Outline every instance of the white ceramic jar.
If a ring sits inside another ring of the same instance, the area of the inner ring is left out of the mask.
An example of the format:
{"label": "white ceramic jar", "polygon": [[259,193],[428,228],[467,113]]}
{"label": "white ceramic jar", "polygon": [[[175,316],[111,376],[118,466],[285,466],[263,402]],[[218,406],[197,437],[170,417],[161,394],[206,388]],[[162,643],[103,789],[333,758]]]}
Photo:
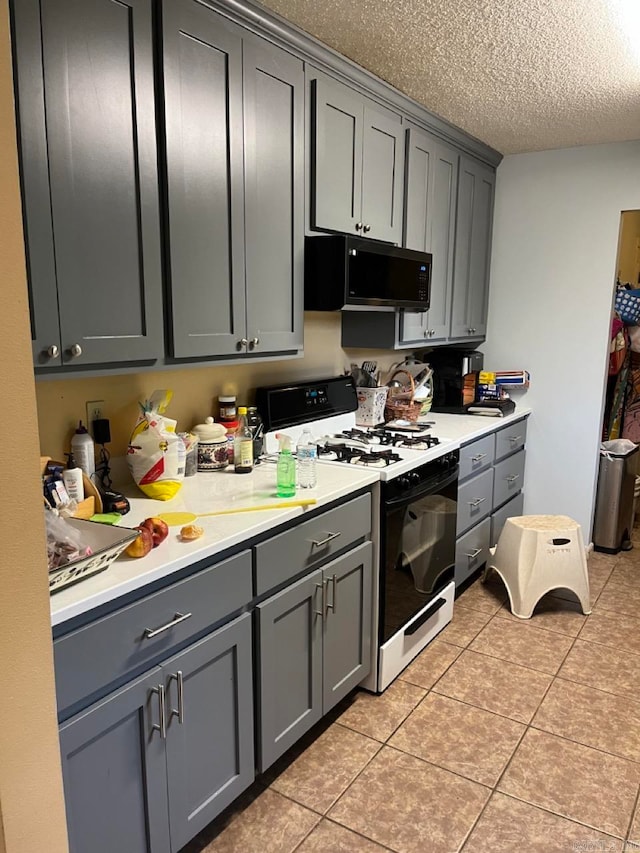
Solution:
{"label": "white ceramic jar", "polygon": [[197,464],[199,472],[221,470],[227,467],[228,463],[226,428],[221,424],[215,423],[213,417],[207,417],[204,423],[193,427],[192,432],[198,436]]}

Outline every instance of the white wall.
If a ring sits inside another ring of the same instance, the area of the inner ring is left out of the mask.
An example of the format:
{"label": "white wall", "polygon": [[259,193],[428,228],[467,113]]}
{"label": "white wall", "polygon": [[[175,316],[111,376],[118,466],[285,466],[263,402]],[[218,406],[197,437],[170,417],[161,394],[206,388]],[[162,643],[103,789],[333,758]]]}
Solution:
{"label": "white wall", "polygon": [[484,347],[486,369],[529,369],[532,383],[523,400],[535,410],[529,421],[525,483],[525,514],[567,514],[581,523],[586,541],[590,539],[594,506],[612,298],[621,210],[640,208],[640,141],[507,156],[498,168],[487,342]]}

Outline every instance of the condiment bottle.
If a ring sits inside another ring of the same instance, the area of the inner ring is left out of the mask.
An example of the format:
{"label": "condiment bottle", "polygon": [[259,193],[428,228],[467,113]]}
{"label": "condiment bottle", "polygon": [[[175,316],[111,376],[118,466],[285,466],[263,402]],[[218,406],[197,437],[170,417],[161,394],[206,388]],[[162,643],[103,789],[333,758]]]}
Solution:
{"label": "condiment bottle", "polygon": [[93,440],[83,423],[79,420],[79,424],[71,440],[71,449],[77,464],[90,479],[95,472],[95,448]]}
{"label": "condiment bottle", "polygon": [[236,421],[236,397],[233,395],[222,395],[218,396],[219,412],[219,419],[221,423]]}
{"label": "condiment bottle", "polygon": [[252,435],[247,423],[247,411],[246,407],[238,407],[238,426],[234,435],[234,464],[236,473],[250,473],[253,469],[253,440]]}
{"label": "condiment bottle", "polygon": [[276,493],[278,497],[291,497],[295,495],[296,489],[296,462],[291,451],[291,440],[288,435],[279,433],[276,437],[279,439],[279,454],[277,464],[277,489]]}

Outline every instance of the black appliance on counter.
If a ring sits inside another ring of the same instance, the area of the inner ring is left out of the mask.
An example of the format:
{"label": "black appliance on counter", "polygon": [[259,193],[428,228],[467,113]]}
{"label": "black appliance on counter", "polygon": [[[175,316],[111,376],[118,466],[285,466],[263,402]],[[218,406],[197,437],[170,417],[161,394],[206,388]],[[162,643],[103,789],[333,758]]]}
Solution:
{"label": "black appliance on counter", "polygon": [[305,310],[339,310],[346,308],[378,307],[393,310],[400,307],[406,310],[427,311],[430,304],[432,254],[401,248],[388,243],[346,235],[306,236],[305,241]]}
{"label": "black appliance on counter", "polygon": [[453,348],[439,348],[425,355],[422,360],[428,361],[434,372],[432,380],[433,384],[433,399],[431,411],[445,413],[466,413],[467,409],[475,401],[478,381],[478,373],[483,369],[484,359],[483,353],[476,350]]}

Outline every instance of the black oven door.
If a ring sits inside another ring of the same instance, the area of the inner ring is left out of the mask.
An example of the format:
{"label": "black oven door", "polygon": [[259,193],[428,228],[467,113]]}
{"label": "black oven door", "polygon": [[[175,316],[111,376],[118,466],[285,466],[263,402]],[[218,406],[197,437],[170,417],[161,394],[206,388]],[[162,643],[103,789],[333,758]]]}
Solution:
{"label": "black oven door", "polygon": [[437,476],[404,494],[385,499],[383,490],[381,529],[380,646],[405,626],[440,591],[454,579],[458,466],[453,470]]}

